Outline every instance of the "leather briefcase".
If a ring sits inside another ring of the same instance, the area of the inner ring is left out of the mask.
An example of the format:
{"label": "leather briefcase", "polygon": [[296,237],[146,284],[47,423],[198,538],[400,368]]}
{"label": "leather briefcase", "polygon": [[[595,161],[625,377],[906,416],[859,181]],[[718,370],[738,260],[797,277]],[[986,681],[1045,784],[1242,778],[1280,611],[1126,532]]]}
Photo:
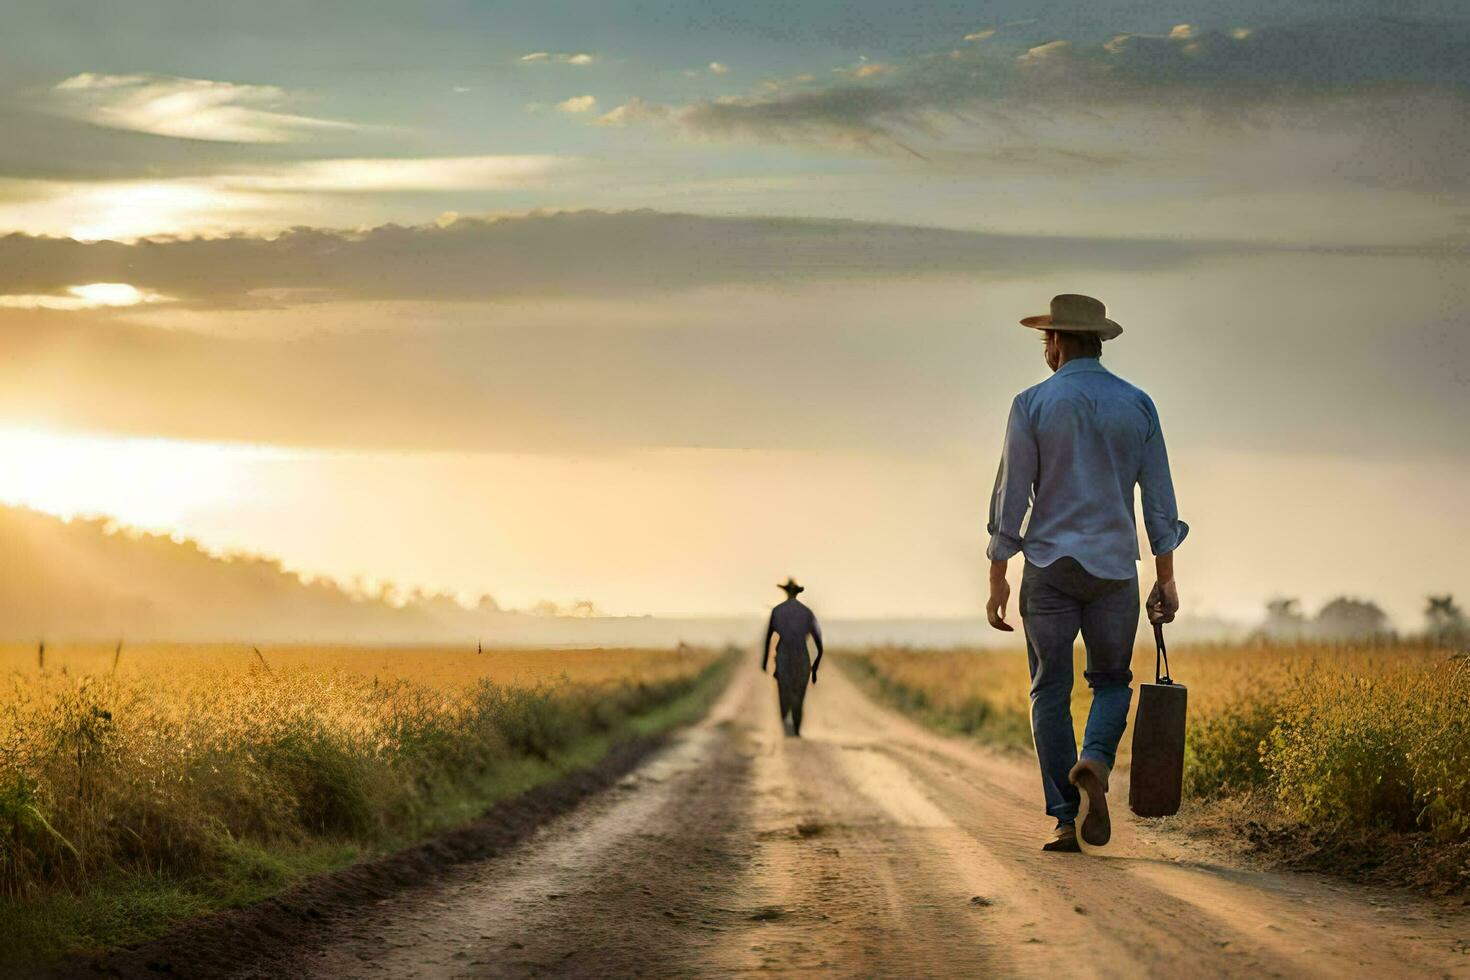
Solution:
{"label": "leather briefcase", "polygon": [[1156,644],[1156,681],[1140,685],[1138,705],[1134,721],[1129,793],[1129,807],[1136,814],[1147,818],[1176,814],[1181,803],[1186,730],[1187,688],[1170,678],[1162,624],[1156,623],[1154,629]]}

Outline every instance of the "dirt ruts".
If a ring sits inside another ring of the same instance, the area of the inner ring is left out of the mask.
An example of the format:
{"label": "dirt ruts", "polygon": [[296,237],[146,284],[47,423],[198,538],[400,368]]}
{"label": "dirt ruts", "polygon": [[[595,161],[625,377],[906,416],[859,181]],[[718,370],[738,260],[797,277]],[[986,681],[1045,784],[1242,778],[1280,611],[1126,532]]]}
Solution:
{"label": "dirt ruts", "polygon": [[273,969],[310,944],[335,920],[349,919],[366,907],[437,879],[451,869],[469,862],[481,862],[515,848],[551,821],[612,786],[668,741],[669,735],[631,739],[618,744],[600,762],[493,806],[481,819],[407,850],[320,876],[251,907],[219,913],[189,924],[155,941],[133,949],[120,949],[98,958],[79,958],[65,963],[48,975],[63,978],[118,977],[280,975]]}

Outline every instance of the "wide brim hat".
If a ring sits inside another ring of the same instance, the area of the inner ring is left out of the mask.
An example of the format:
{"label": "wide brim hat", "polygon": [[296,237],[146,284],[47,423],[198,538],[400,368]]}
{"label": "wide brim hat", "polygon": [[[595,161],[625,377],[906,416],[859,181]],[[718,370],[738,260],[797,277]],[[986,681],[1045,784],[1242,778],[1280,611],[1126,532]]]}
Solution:
{"label": "wide brim hat", "polygon": [[1036,329],[1095,334],[1103,341],[1114,339],[1124,331],[1121,325],[1106,316],[1106,307],[1101,301],[1089,296],[1078,294],[1060,294],[1052,298],[1049,313],[1026,317],[1018,321],[1024,326]]}
{"label": "wide brim hat", "polygon": [[777,586],[793,596],[804,591],[804,587],[799,585],[793,579],[789,578],[786,582]]}

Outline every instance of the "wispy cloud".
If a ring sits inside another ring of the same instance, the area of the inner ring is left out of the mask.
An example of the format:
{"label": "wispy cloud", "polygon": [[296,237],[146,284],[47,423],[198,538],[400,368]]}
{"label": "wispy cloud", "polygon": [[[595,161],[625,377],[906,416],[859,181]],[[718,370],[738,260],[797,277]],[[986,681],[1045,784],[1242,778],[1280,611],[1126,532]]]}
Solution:
{"label": "wispy cloud", "polygon": [[576,158],[545,155],[508,155],[459,157],[322,159],[266,165],[211,174],[156,180],[89,181],[0,181],[0,228],[21,229],[38,234],[62,235],[85,240],[133,240],[145,236],[217,233],[232,228],[280,228],[282,195],[295,195],[294,201],[320,204],[324,195],[363,195],[373,193],[490,191],[530,186],[577,166]]}
{"label": "wispy cloud", "polygon": [[519,61],[523,63],[563,63],[578,66],[586,66],[592,64],[595,59],[594,55],[586,52],[558,52],[536,51],[520,56]]}
{"label": "wispy cloud", "polygon": [[[609,125],[660,124],[695,137],[834,144],[871,150],[915,152],[922,139],[987,130],[1015,135],[1062,117],[1097,120],[1128,115],[1152,138],[1200,123],[1270,123],[1299,109],[1313,116],[1315,129],[1340,125],[1368,133],[1394,131],[1395,138],[1375,140],[1395,161],[1385,167],[1401,169],[1405,153],[1433,153],[1442,170],[1454,157],[1444,155],[1442,101],[1451,100],[1463,108],[1470,96],[1470,25],[1365,18],[1306,24],[1218,30],[1180,23],[1158,34],[1130,33],[1099,40],[1053,38],[1020,44],[995,42],[931,54],[898,64],[866,64],[840,70],[843,80],[797,91],[771,85],[750,93],[674,105],[632,99],[604,114],[599,121]],[[1401,138],[1416,117],[1423,121],[1421,140]]]}
{"label": "wispy cloud", "polygon": [[708,64],[708,69],[711,73],[718,74],[727,74],[730,70],[728,66],[718,61],[713,61]]}
{"label": "wispy cloud", "polygon": [[59,112],[112,128],[192,140],[246,143],[283,143],[302,139],[317,131],[353,129],[353,124],[280,111],[291,99],[283,89],[273,86],[145,74],[117,75],[83,73],[64,80],[52,89],[54,106]]}
{"label": "wispy cloud", "polygon": [[1135,269],[1189,261],[1194,256],[1239,250],[1233,245],[1109,239],[1104,249],[1099,240],[986,234],[855,222],[765,218],[721,218],[647,211],[617,212],[588,211],[498,219],[464,218],[409,228],[391,225],[361,233],[299,228],[273,238],[239,235],[225,238],[86,244],[69,240],[15,235],[0,237],[0,295],[60,294],[79,277],[98,282],[131,281],[140,292],[173,297],[193,305],[229,307],[256,303],[256,296],[304,286],[338,298],[465,300],[527,295],[591,295],[688,289],[714,285],[961,275],[983,277],[1079,267]]}
{"label": "wispy cloud", "polygon": [[1017,57],[1016,62],[1019,67],[1026,68],[1043,64],[1050,60],[1061,56],[1070,46],[1070,42],[1065,40],[1055,40],[1031,47]]}
{"label": "wispy cloud", "polygon": [[556,109],[567,113],[578,114],[590,112],[596,107],[596,98],[591,95],[583,95],[568,98],[556,104]]}
{"label": "wispy cloud", "polygon": [[919,120],[924,107],[915,94],[901,87],[878,87],[850,84],[725,98],[673,106],[634,98],[598,117],[602,125],[668,124],[696,137],[768,140],[778,142],[826,142],[875,149],[898,146],[908,150],[899,133]]}
{"label": "wispy cloud", "polygon": [[860,79],[872,78],[894,72],[893,66],[885,63],[877,62],[865,62],[853,68],[841,70]]}
{"label": "wispy cloud", "polygon": [[496,189],[523,185],[568,164],[567,158],[548,155],[481,156],[424,158],[370,158],[303,161],[258,170],[207,177],[205,185],[224,190],[359,192],[385,192],[390,191]]}

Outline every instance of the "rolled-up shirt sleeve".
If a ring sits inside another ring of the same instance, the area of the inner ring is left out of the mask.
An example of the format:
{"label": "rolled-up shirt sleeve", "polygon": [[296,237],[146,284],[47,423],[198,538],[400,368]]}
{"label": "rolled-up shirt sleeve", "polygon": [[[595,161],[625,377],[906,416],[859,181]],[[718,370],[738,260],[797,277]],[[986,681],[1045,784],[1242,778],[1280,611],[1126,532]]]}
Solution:
{"label": "rolled-up shirt sleeve", "polygon": [[1156,411],[1150,402],[1149,409],[1153,413],[1151,431],[1144,444],[1139,480],[1145,529],[1152,554],[1159,555],[1172,552],[1184,541],[1189,531],[1189,526],[1179,518],[1177,505],[1163,433]]}
{"label": "rolled-up shirt sleeve", "polygon": [[991,537],[986,553],[990,560],[1005,560],[1020,552],[1022,545],[1022,530],[1031,501],[1038,472],[1038,449],[1036,439],[1020,396],[1013,401],[1008,421],[1001,459],[990,504],[987,530]]}

